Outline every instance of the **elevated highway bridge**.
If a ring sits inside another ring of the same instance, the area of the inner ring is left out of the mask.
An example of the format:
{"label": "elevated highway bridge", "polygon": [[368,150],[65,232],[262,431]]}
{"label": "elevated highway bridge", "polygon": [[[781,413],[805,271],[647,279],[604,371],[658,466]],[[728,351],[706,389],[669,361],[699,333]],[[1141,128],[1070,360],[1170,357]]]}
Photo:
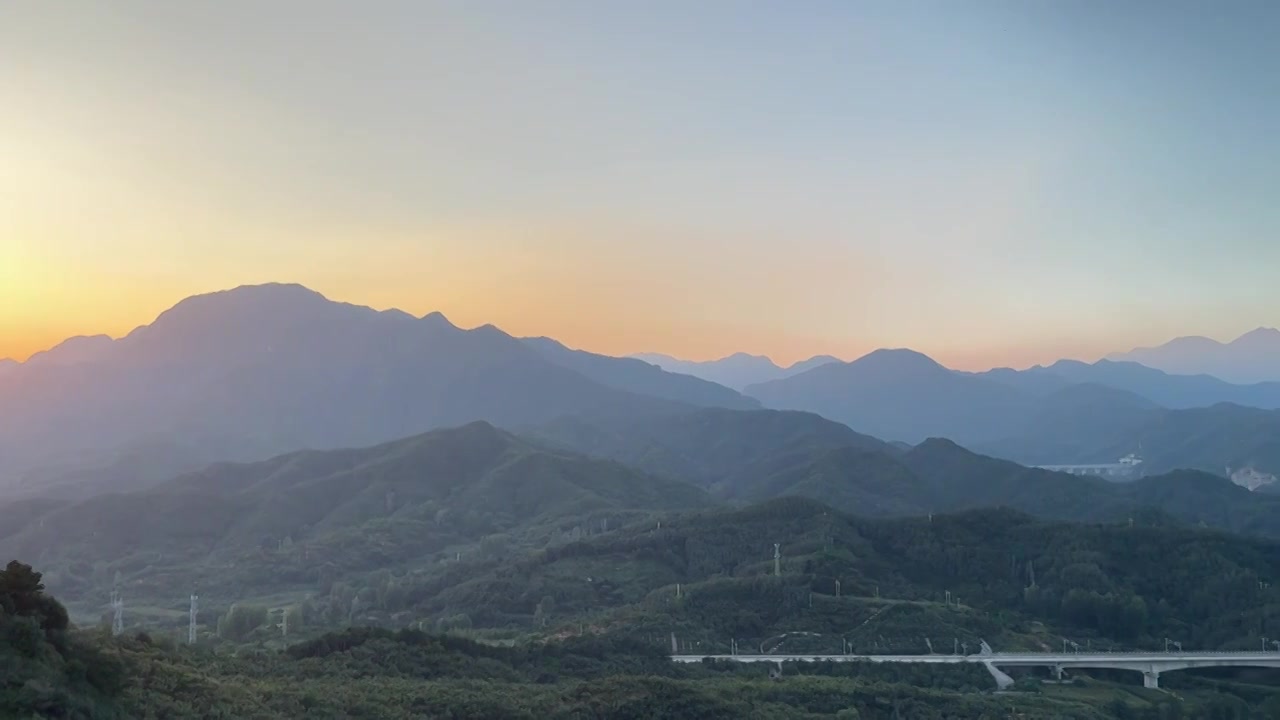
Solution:
{"label": "elevated highway bridge", "polygon": [[1000,689],[1008,689],[1014,681],[999,668],[1024,667],[1047,667],[1060,679],[1064,670],[1075,668],[1130,670],[1142,673],[1145,687],[1158,689],[1160,673],[1197,668],[1226,667],[1249,667],[1280,668],[1280,652],[1224,652],[1098,652],[1064,653],[988,653],[965,655],[816,655],[792,654],[672,655],[671,660],[682,663],[694,663],[709,660],[740,662],[762,662],[780,664],[791,662],[847,662],[949,664],[972,663],[984,665],[995,679]]}

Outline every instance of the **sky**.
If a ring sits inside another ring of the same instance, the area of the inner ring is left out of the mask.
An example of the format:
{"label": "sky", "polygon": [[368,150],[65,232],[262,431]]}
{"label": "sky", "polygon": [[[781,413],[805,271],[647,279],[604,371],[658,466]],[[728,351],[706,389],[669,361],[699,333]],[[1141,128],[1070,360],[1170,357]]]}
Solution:
{"label": "sky", "polygon": [[950,0],[720,2],[607,1],[220,2],[9,0],[0,3],[0,357],[22,358],[76,334],[123,334],[188,295],[265,281],[299,282],[338,300],[423,314],[439,309],[463,327],[492,323],[516,335],[550,335],[576,347],[613,354],[654,351],[700,360],[748,350],[785,363],[823,352],[850,359],[878,347],[911,347],[964,370],[1085,358],[1190,334],[1229,339],[1257,326],[1280,324],[1280,140],[1280,4],[1269,2]]}

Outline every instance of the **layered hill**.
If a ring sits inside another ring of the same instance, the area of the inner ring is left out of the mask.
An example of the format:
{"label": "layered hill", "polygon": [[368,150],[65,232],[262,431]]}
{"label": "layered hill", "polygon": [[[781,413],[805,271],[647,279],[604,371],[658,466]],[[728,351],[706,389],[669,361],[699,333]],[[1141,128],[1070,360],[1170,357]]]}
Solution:
{"label": "layered hill", "polygon": [[922,354],[907,350],[879,350],[852,362],[827,364],[792,377],[751,386],[745,391],[771,408],[813,412],[845,424],[856,430],[883,439],[915,443],[929,437],[949,437],[965,443],[1009,435],[1034,404],[1028,395],[995,380],[953,372]]}
{"label": "layered hill", "polygon": [[1280,408],[1280,382],[1264,382],[1249,384],[1233,384],[1209,375],[1176,375],[1136,363],[1103,360],[1090,364],[1072,360],[1063,360],[1048,366],[1038,366],[1022,371],[999,369],[980,374],[1032,393],[1042,394],[1081,384],[1101,385],[1136,394],[1158,405],[1173,409],[1204,407],[1225,403],[1269,409]]}
{"label": "layered hill", "polygon": [[1280,384],[1233,385],[1208,376],[1176,376],[1132,363],[1104,361],[1092,364],[1067,361],[1023,371],[1001,369],[980,373],[957,373],[912,350],[880,350],[851,363],[827,365],[785,380],[753,386],[746,391],[770,407],[814,412],[875,436],[914,444],[928,437],[946,437],[981,452],[1031,465],[1110,464],[1131,453],[1141,456],[1148,475],[1186,468],[1215,473],[1255,487],[1280,473],[1280,411],[1266,409],[1280,403]]}
{"label": "layered hill", "polygon": [[995,442],[975,444],[973,449],[1027,464],[1040,463],[1044,457],[1055,457],[1058,464],[1109,463],[1128,454],[1138,454],[1143,458],[1142,469],[1147,474],[1157,474],[1179,469],[1192,469],[1229,477],[1249,488],[1275,487],[1280,470],[1280,411],[1238,406],[1224,403],[1204,408],[1176,410],[1135,410],[1129,413],[1108,413],[1087,408],[1073,421],[1053,426],[1028,426],[1022,434]]}
{"label": "layered hill", "polygon": [[[490,535],[519,536],[524,532],[557,533],[601,518],[619,521],[639,513],[696,509],[711,504],[705,492],[681,482],[643,475],[616,463],[532,446],[484,422],[363,449],[299,452],[251,464],[217,464],[139,492],[101,495],[81,501],[19,501],[4,512],[22,518],[17,530],[0,537],[0,556],[31,558],[50,568],[50,585],[73,600],[111,581],[109,569],[145,575],[147,582],[172,582],[176,574],[191,583],[239,577],[227,564],[268,551],[280,553],[279,563],[301,569],[309,579],[425,562],[446,548],[465,545]],[[292,570],[284,570],[263,583],[289,585]]]}
{"label": "layered hill", "polygon": [[209,461],[259,459],[290,450],[368,445],[429,430],[483,420],[509,428],[543,422],[569,413],[597,417],[636,417],[700,405],[750,407],[755,404],[733,391],[633,361],[559,350],[543,342],[533,347],[490,326],[469,330],[459,329],[438,313],[423,317],[332,302],[300,286],[273,285],[249,287],[189,298],[118,341],[103,337],[74,339],[0,375],[0,479],[40,465],[66,471],[129,462],[128,455],[160,447],[165,471],[196,467]]}
{"label": "layered hill", "polygon": [[737,353],[714,361],[692,361],[675,358],[668,355],[653,353],[644,353],[631,356],[671,372],[694,376],[722,385],[740,390],[752,385],[793,376],[828,363],[840,362],[836,357],[819,355],[786,367],[779,366],[768,357],[743,353]]}
{"label": "layered hill", "polygon": [[635,393],[701,406],[735,409],[755,409],[760,407],[759,402],[726,387],[688,374],[680,374],[635,358],[618,358],[572,349],[553,339],[543,338],[527,338],[523,341],[549,361],[577,372],[588,378],[606,386]]}
{"label": "layered hill", "polygon": [[1178,338],[1160,346],[1134,349],[1130,351],[1112,354],[1108,359],[1134,362],[1173,373],[1188,375],[1207,374],[1232,382],[1251,383],[1280,380],[1280,330],[1272,328],[1257,328],[1228,343],[1223,343],[1206,337],[1194,336]]}
{"label": "layered hill", "polygon": [[778,466],[826,450],[845,447],[890,451],[889,446],[877,439],[854,432],[846,426],[810,413],[779,411],[738,411],[707,409],[668,416],[602,421],[572,415],[527,431],[525,436],[579,452],[612,459],[651,473],[685,480],[732,497],[738,486],[749,485],[774,472]]}
{"label": "layered hill", "polygon": [[[1153,509],[1185,522],[1235,531],[1280,536],[1280,521],[1270,517],[1280,510],[1280,498],[1258,496],[1217,474],[1195,471],[1171,472],[1187,465],[1171,458],[1156,475],[1122,485],[1099,478],[1075,476],[1033,468],[972,452],[949,440],[933,439],[905,449],[854,433],[846,427],[807,413],[780,411],[741,412],[706,410],[651,421],[615,424],[589,422],[568,418],[531,430],[529,437],[576,451],[614,459],[658,475],[685,480],[706,488],[722,500],[739,503],[759,502],[786,495],[817,499],[842,511],[865,516],[903,516],[1003,506],[1051,519],[1096,522],[1117,522]],[[1093,426],[1094,432],[1084,435],[1105,443],[1123,419],[1115,415],[1092,416],[1087,391],[1070,395],[1082,408],[1041,425],[1047,432],[1067,421]],[[1136,399],[1136,412],[1146,413],[1146,402]],[[1193,458],[1197,452],[1193,446],[1182,446]]]}

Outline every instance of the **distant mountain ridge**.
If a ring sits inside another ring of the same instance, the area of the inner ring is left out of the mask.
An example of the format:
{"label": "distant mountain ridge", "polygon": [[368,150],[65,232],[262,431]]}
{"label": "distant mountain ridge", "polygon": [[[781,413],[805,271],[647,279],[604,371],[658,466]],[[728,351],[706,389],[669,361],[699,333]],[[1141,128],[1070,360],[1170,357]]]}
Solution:
{"label": "distant mountain ridge", "polygon": [[757,404],[728,389],[631,361],[528,344],[488,325],[471,330],[459,329],[437,312],[419,319],[398,310],[383,311],[332,301],[300,285],[250,286],[188,298],[118,341],[104,337],[76,338],[0,374],[0,479],[55,460],[61,465],[110,462],[121,452],[140,445],[181,446],[190,454],[188,468],[216,460],[249,460],[300,449],[363,446],[419,432],[481,420],[516,428],[567,415],[640,417],[709,405],[748,408]]}
{"label": "distant mountain ridge", "polygon": [[1037,366],[1021,371],[998,369],[976,374],[991,378],[1030,392],[1041,394],[1084,383],[1103,385],[1138,394],[1159,405],[1175,409],[1206,407],[1224,402],[1267,409],[1280,409],[1280,382],[1265,382],[1249,384],[1233,384],[1209,375],[1185,375],[1173,374],[1130,361],[1104,360],[1090,364],[1074,360],[1061,360],[1049,366]]}
{"label": "distant mountain ridge", "polygon": [[1108,360],[1131,361],[1172,373],[1188,375],[1208,374],[1233,383],[1253,383],[1269,381],[1280,381],[1280,330],[1263,326],[1226,343],[1200,336],[1181,337],[1159,346],[1138,348],[1125,352],[1118,352],[1107,356]]}
{"label": "distant mountain ridge", "polygon": [[952,371],[921,354],[907,350],[879,350],[850,363],[830,364],[784,380],[749,387],[746,392],[772,408],[813,412],[877,437],[914,444],[930,437],[944,437],[979,451],[1031,465],[1112,463],[1133,452],[1146,458],[1145,470],[1156,474],[1187,467],[1228,477],[1239,475],[1243,484],[1265,483],[1268,476],[1280,476],[1280,409],[1280,383],[1233,385],[1211,377],[1172,375],[1130,362],[1100,361],[1091,365],[1071,360],[1021,371],[998,369],[982,373]]}
{"label": "distant mountain ridge", "polygon": [[838,358],[827,355],[816,356],[784,368],[776,364],[770,358],[740,352],[718,360],[708,361],[688,361],[657,353],[643,353],[630,356],[675,373],[690,375],[738,390],[759,383],[793,376],[828,363],[840,362]]}
{"label": "distant mountain ridge", "polygon": [[877,350],[849,363],[829,363],[792,377],[751,386],[744,391],[771,408],[812,412],[848,425],[854,430],[887,440],[917,443],[929,437],[948,437],[966,443],[986,438],[1005,436],[1015,425],[1014,417],[1027,410],[1028,398],[1016,389],[990,379],[953,372],[922,353],[904,349]]}
{"label": "distant mountain ridge", "polygon": [[[814,499],[842,511],[867,517],[917,515],[1003,506],[1050,519],[1093,522],[1119,522],[1152,508],[1185,522],[1280,537],[1280,498],[1250,492],[1217,473],[1174,469],[1188,466],[1173,459],[1160,467],[1160,475],[1125,483],[1048,471],[977,453],[946,439],[931,438],[905,450],[858,434],[818,416],[802,412],[699,410],[687,414],[622,425],[558,421],[531,432],[528,436],[585,454],[612,459],[658,476],[682,479],[710,490],[714,497],[737,503],[755,503],[789,495]],[[1092,440],[1109,441],[1106,417],[1093,421],[1105,426]],[[1168,454],[1187,444],[1171,439],[1163,444]],[[1133,400],[1141,410],[1152,407],[1139,398]],[[1181,438],[1185,430],[1173,428],[1170,437]],[[1185,460],[1198,455],[1193,446]],[[1182,414],[1206,411],[1163,411]]]}
{"label": "distant mountain ridge", "polygon": [[570,348],[551,338],[539,337],[522,340],[548,360],[608,386],[627,391],[703,406],[745,410],[760,408],[759,402],[725,386],[690,375],[675,373],[638,359],[612,357]]}

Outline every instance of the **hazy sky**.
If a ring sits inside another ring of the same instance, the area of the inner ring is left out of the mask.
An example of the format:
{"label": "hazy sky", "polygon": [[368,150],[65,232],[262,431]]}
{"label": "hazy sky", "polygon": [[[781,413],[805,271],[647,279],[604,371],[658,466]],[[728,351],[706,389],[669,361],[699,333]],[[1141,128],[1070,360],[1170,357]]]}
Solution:
{"label": "hazy sky", "polygon": [[852,357],[879,346],[909,346],[966,368],[1083,357],[1193,333],[1229,338],[1258,325],[1280,325],[1280,3],[991,0],[780,2],[483,2],[247,2],[5,0],[0,3],[0,354],[21,357],[74,333],[125,333],[188,294],[265,281],[298,281],[337,299],[422,313],[439,309],[463,326],[493,322],[515,334],[543,334],[609,354],[651,350],[704,359],[744,349],[787,361],[822,352]]}

